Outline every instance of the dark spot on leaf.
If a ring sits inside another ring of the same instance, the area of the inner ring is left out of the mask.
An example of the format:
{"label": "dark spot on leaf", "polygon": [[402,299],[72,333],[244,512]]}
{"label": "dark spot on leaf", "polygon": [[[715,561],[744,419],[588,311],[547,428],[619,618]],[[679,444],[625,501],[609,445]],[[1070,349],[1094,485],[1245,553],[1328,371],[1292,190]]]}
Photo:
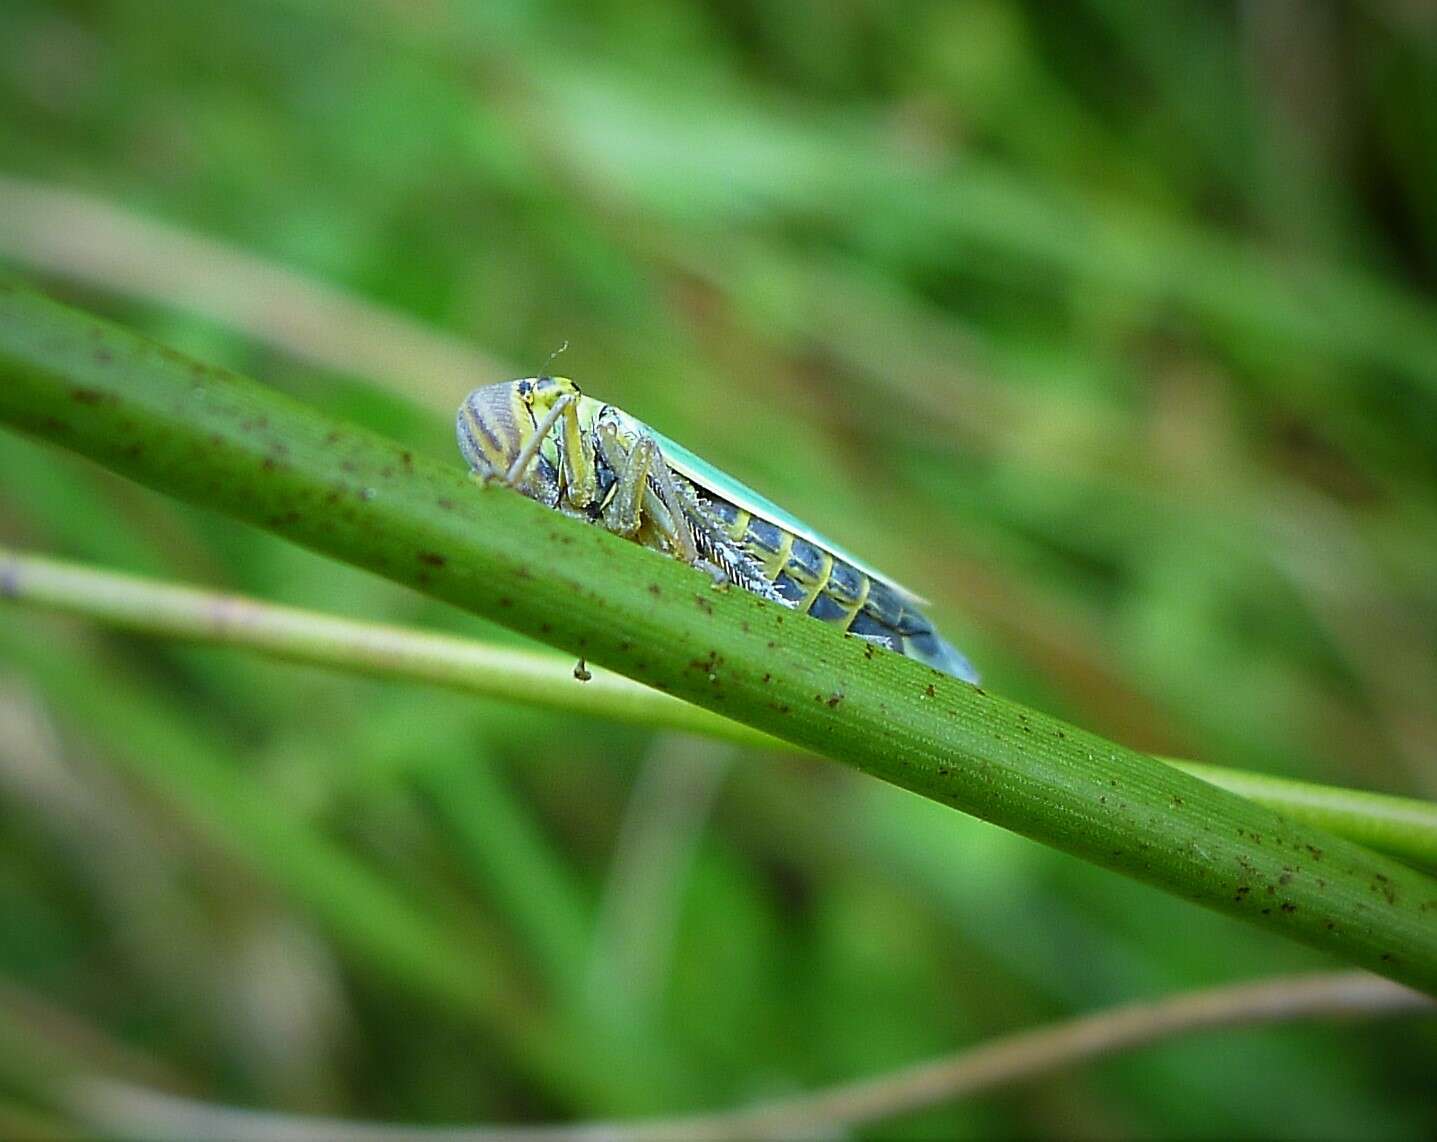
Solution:
{"label": "dark spot on leaf", "polygon": [[648,592],[654,597],[657,598],[661,597],[662,592],[660,586],[655,583],[650,583],[647,588]]}
{"label": "dark spot on leaf", "polygon": [[454,501],[446,497],[441,497],[436,502],[438,507],[447,511],[452,510],[455,506]]}
{"label": "dark spot on leaf", "polygon": [[438,553],[427,551],[420,551],[418,554],[418,559],[425,564],[438,568],[446,565],[447,561],[446,557]]}
{"label": "dark spot on leaf", "polygon": [[706,656],[693,659],[688,664],[689,668],[705,674],[713,674],[721,664],[723,660],[712,648]]}
{"label": "dark spot on leaf", "polygon": [[72,391],[72,399],[79,403],[89,405],[97,405],[105,401],[105,395],[102,391],[90,388],[80,387]]}
{"label": "dark spot on leaf", "polygon": [[933,684],[930,683],[925,687],[924,692],[925,696],[929,698],[934,698],[936,695],[936,690]]}

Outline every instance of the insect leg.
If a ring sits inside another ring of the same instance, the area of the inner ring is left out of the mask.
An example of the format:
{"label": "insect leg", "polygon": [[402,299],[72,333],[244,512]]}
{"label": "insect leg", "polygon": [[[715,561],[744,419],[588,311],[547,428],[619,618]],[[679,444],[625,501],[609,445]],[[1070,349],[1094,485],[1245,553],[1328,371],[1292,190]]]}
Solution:
{"label": "insect leg", "polygon": [[652,439],[641,437],[626,456],[611,424],[601,424],[599,428],[601,444],[605,458],[617,474],[617,480],[603,508],[603,519],[606,528],[620,535],[631,536],[638,531],[643,521],[644,492],[648,485],[649,474],[657,454],[657,447]]}
{"label": "insect leg", "polygon": [[612,422],[602,421],[596,426],[596,440],[604,458],[617,475],[618,482],[605,510],[605,523],[622,534],[634,534],[646,519],[671,544],[677,557],[690,564],[699,562],[699,554],[686,522],[686,517],[671,475],[656,440],[646,432],[639,433],[634,445],[626,451],[619,439],[618,429]]}
{"label": "insect leg", "polygon": [[575,399],[572,395],[566,394],[557,399],[539,423],[533,433],[526,442],[503,477],[504,483],[510,487],[517,487],[524,477],[548,434],[561,415],[574,404]]}
{"label": "insect leg", "polygon": [[580,424],[578,399],[570,397],[564,398],[561,459],[565,476],[566,498],[573,507],[586,510],[594,501],[598,493],[598,479],[593,450],[586,439]]}
{"label": "insect leg", "polygon": [[699,554],[688,524],[688,519],[668,466],[656,442],[650,440],[654,445],[654,457],[651,469],[652,480],[645,493],[652,493],[653,485],[657,486],[658,496],[672,521],[672,538],[677,544],[679,557],[691,564],[699,561]]}

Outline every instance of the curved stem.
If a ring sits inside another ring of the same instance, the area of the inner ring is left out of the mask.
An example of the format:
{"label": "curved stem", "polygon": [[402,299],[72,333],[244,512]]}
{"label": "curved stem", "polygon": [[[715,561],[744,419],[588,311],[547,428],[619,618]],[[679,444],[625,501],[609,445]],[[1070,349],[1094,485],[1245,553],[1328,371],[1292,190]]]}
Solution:
{"label": "curved stem", "polygon": [[220,1106],[103,1078],[78,1078],[61,1090],[61,1103],[95,1128],[141,1139],[241,1140],[255,1142],[315,1140],[341,1137],[372,1142],[496,1142],[502,1138],[534,1142],[593,1142],[600,1139],[663,1140],[690,1142],[818,1136],[824,1130],[865,1125],[1042,1076],[1059,1070],[1203,1030],[1264,1026],[1314,1018],[1381,1017],[1437,1010],[1433,1000],[1365,973],[1351,972],[1282,978],[1220,987],[1125,1006],[989,1041],[946,1057],[872,1078],[733,1111],[656,1120],[529,1126],[422,1127],[284,1115]]}

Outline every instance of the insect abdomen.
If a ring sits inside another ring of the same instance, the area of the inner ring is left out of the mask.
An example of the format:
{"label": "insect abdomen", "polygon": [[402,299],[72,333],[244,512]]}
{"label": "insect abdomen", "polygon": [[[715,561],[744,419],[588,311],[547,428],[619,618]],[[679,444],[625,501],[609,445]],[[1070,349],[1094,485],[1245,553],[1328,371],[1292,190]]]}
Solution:
{"label": "insect abdomen", "polygon": [[729,538],[758,563],[782,599],[799,610],[976,685],[979,677],[965,657],[936,633],[930,620],[886,584],[848,564],[817,545],[709,493],[704,504],[724,526]]}

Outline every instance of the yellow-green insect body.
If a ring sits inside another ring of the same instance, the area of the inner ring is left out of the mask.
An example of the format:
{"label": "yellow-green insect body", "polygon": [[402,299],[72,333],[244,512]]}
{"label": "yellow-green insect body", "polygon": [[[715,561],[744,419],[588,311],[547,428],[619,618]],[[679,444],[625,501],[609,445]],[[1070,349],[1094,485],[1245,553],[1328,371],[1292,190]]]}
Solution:
{"label": "yellow-green insect body", "polygon": [[566,377],[537,377],[485,386],[472,391],[458,410],[457,430],[461,452],[478,477],[501,481],[550,508],[589,521],[708,571],[718,581],[729,582],[976,684],[978,676],[965,657],[936,634],[917,595],[861,561],[762,496],[618,408],[586,396]]}

